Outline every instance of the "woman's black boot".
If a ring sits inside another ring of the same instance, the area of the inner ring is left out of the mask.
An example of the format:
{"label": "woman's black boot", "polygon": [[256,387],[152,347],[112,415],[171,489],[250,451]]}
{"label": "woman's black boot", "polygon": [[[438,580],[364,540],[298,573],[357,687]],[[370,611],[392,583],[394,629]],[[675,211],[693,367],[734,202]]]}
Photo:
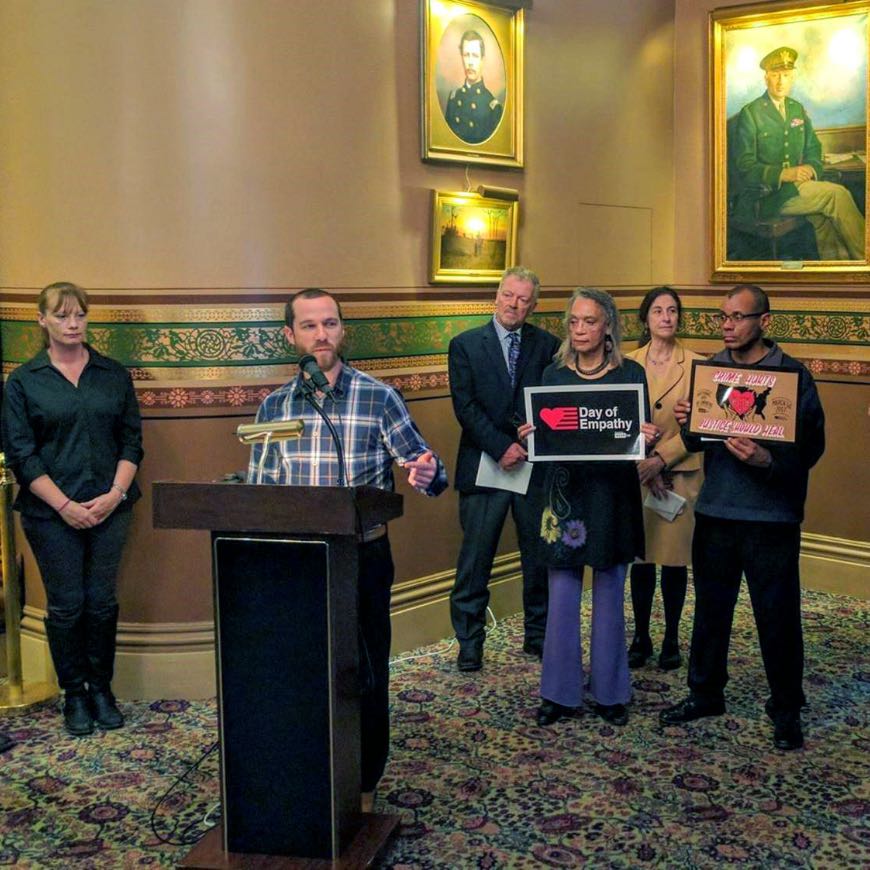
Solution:
{"label": "woman's black boot", "polygon": [[71,626],[62,624],[47,616],[44,621],[49,647],[60,687],[65,693],[63,709],[64,724],[67,731],[76,736],[83,736],[93,732],[94,725],[89,706],[85,684],[86,666],[81,619]]}
{"label": "woman's black boot", "polygon": [[105,730],[113,730],[123,726],[124,718],[111,691],[111,681],[113,677],[118,615],[118,608],[116,607],[104,616],[88,616],[86,621],[87,631],[88,684],[92,711],[97,726]]}

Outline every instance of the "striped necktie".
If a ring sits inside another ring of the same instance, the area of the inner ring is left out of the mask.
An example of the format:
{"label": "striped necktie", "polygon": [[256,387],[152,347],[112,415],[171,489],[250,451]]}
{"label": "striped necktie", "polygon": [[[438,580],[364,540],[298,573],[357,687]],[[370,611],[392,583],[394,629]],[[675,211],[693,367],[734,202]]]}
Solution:
{"label": "striped necktie", "polygon": [[508,353],[508,371],[512,388],[516,385],[516,378],[517,368],[520,352],[520,337],[517,331],[508,333],[509,344]]}

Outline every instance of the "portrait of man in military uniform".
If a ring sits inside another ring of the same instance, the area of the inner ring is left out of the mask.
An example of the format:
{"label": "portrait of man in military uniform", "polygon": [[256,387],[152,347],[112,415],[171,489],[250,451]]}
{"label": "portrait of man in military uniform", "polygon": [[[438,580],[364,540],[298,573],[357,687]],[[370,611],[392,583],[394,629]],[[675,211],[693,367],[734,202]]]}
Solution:
{"label": "portrait of man in military uniform", "polygon": [[803,104],[790,96],[798,71],[798,51],[783,44],[768,53],[760,60],[766,91],[745,105],[728,124],[728,184],[729,220],[749,234],[755,228],[769,233],[775,219],[802,216],[811,225],[810,248],[814,237],[815,249],[801,254],[801,259],[861,261],[865,259],[865,219],[849,190],[842,184],[829,179],[841,177],[836,171],[825,170],[822,145],[811,118]]}
{"label": "portrait of man in military uniform", "polygon": [[523,110],[524,9],[484,0],[421,0],[421,109],[421,157],[425,160],[468,163],[469,159],[480,165],[523,167]]}
{"label": "portrait of man in military uniform", "polygon": [[459,47],[464,73],[464,83],[450,92],[444,115],[451,130],[464,141],[473,144],[479,144],[490,137],[502,119],[503,105],[485,85],[483,75],[486,55],[484,39],[476,30],[467,30],[461,36]]}

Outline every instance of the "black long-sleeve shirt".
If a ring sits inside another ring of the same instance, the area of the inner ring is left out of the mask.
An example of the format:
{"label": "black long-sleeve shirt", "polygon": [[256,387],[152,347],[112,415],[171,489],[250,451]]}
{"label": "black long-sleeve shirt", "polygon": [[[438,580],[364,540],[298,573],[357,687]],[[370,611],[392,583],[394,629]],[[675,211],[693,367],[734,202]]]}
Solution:
{"label": "black long-sleeve shirt", "polygon": [[[29,491],[30,484],[42,475],[48,475],[67,497],[81,503],[111,490],[118,462],[125,459],[139,466],[143,456],[140,412],[130,375],[124,367],[87,346],[89,358],[76,387],[53,366],[45,350],[15,370],[9,377],[4,394],[2,413],[2,437],[6,460],[21,487],[14,508],[27,515],[48,517],[54,514],[53,508]],[[140,497],[140,490],[134,481],[128,493],[127,507]]]}

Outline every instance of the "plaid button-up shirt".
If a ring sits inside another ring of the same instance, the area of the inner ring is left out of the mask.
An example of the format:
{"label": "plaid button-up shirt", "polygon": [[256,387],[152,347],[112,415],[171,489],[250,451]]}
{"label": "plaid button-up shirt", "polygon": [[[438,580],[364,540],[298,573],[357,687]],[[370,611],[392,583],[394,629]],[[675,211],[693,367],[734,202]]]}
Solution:
{"label": "plaid button-up shirt", "polygon": [[[333,422],[343,444],[348,486],[369,485],[389,491],[394,490],[393,461],[400,464],[415,459],[430,449],[412,420],[403,399],[396,389],[344,363],[333,391],[335,398],[325,397],[322,402],[323,409]],[[269,443],[265,457],[261,483],[290,485],[325,486],[338,485],[338,460],[336,448],[328,427],[304,398],[299,376],[266,397],[255,416],[258,423],[280,420],[302,419],[306,428],[301,438]],[[448,486],[446,470],[437,456],[438,472],[425,493],[435,496]],[[248,472],[248,482],[255,483],[264,445],[255,443],[252,449]]]}

